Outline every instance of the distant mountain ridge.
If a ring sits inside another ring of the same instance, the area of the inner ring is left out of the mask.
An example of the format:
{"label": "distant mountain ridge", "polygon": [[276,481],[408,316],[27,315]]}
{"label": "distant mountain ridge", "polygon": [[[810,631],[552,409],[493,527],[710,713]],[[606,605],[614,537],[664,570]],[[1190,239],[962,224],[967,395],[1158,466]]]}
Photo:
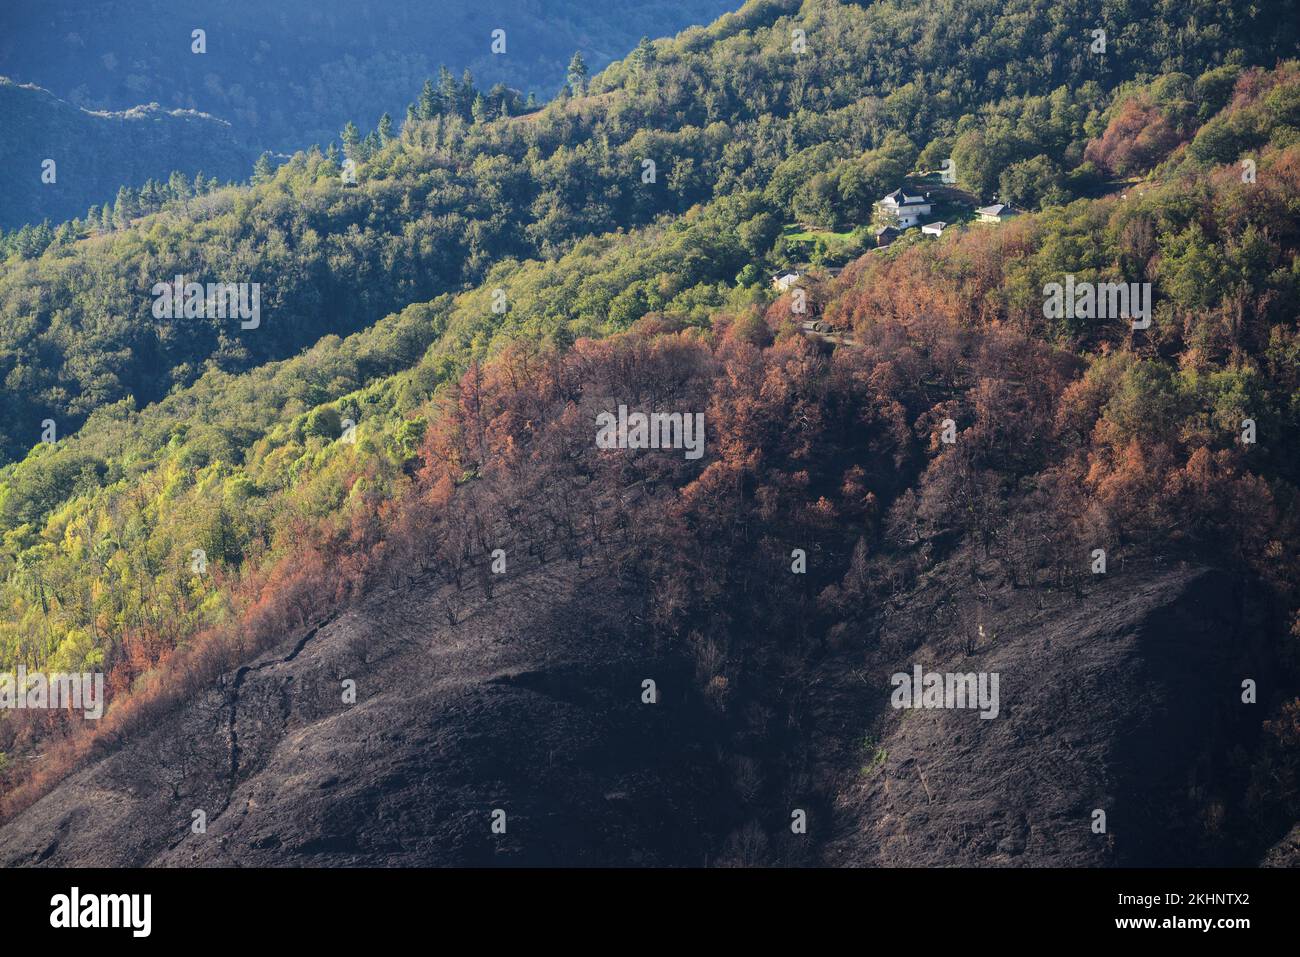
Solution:
{"label": "distant mountain ridge", "polygon": [[[0,193],[0,227],[7,228],[48,220],[55,224],[85,214],[90,205],[111,204],[120,185],[139,186],[148,178],[163,179],[176,170],[227,180],[247,179],[254,157],[251,147],[239,141],[231,124],[216,117],[192,110],[170,110],[153,103],[118,112],[91,112],[66,102],[46,89],[0,77],[0,174],[9,188]],[[54,160],[52,169],[42,164]]]}
{"label": "distant mountain ridge", "polygon": [[[120,109],[152,100],[167,108],[195,108],[225,118],[264,149],[287,152],[333,139],[348,120],[372,125],[386,109],[396,118],[442,62],[459,75],[466,68],[486,87],[498,81],[548,100],[564,82],[570,57],[579,49],[593,71],[628,52],[642,35],[670,35],[692,24],[709,22],[732,7],[732,0],[677,0],[673,2],[585,4],[576,0],[499,0],[431,5],[417,0],[280,0],[272,7],[257,0],[228,0],[216,5],[195,0],[140,0],[128,5],[99,0],[7,0],[0,12],[0,73],[43,85],[76,104],[94,109]],[[204,30],[204,53],[192,52],[194,30]],[[492,50],[495,30],[504,31],[504,52]]]}

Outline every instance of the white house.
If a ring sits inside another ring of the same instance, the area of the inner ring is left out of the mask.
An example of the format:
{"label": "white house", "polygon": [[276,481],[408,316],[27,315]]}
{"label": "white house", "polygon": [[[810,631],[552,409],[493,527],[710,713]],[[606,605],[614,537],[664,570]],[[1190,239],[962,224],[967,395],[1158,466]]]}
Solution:
{"label": "white house", "polygon": [[942,221],[938,221],[923,225],[921,230],[924,235],[941,236],[943,232],[947,227],[947,223]]}
{"label": "white house", "polygon": [[1014,209],[1008,204],[999,203],[976,210],[980,222],[1000,223],[1018,214],[1018,211]]}
{"label": "white house", "polygon": [[800,274],[796,272],[792,272],[782,275],[773,276],[772,282],[774,287],[779,291],[785,291],[800,279]]}
{"label": "white house", "polygon": [[920,195],[909,195],[901,187],[883,198],[876,204],[879,210],[894,220],[898,228],[903,229],[917,225],[922,217],[930,215],[932,206],[928,198]]}

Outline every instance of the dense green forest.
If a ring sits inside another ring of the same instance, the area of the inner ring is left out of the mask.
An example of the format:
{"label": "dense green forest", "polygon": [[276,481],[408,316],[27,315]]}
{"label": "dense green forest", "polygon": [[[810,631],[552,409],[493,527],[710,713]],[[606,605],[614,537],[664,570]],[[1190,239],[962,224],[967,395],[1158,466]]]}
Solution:
{"label": "dense green forest", "polygon": [[[668,633],[716,619],[714,640],[743,660],[743,616],[725,603],[730,583],[708,575],[753,545],[737,529],[785,515],[853,568],[818,599],[825,614],[922,566],[931,547],[956,528],[1025,579],[1070,585],[1072,557],[1098,538],[1137,550],[1157,542],[1232,559],[1264,578],[1280,616],[1297,609],[1296,462],[1286,453],[1300,431],[1300,81],[1292,4],[1236,11],[1215,3],[1094,5],[757,0],[710,26],[647,44],[592,78],[575,69],[567,91],[540,110],[487,108],[489,97],[432,82],[395,132],[348,130],[342,150],[306,150],[243,187],[156,185],[140,213],[65,230],[37,252],[11,244],[0,284],[3,468],[0,472],[0,667],[106,668],[115,705],[100,743],[296,624],[313,621],[404,556],[432,552],[458,575],[482,544],[470,524],[488,495],[526,523],[523,501],[548,502],[533,543],[577,534],[563,492],[600,471],[574,464],[583,395],[608,395],[613,383],[684,382],[718,426],[702,463],[655,479],[681,488],[674,522],[645,528],[640,562],[669,542],[686,556],[678,569],[654,567]],[[1011,199],[1027,213],[1006,225],[970,225],[931,241],[912,232],[886,250],[845,249],[837,278],[803,263],[812,251],[786,234],[865,227],[880,196],[948,160],[973,200]],[[1042,287],[1068,273],[1084,280],[1152,283],[1153,327],[1045,317]],[[180,273],[196,280],[262,283],[261,327],[217,319],[155,320],[149,288]],[[803,267],[812,315],[844,338],[828,360],[804,334],[770,273]],[[21,753],[66,730],[58,715],[0,719],[0,752]],[[765,614],[777,619],[805,606],[773,584]],[[944,450],[931,435],[949,417],[967,440]],[[1089,52],[1097,22],[1111,25],[1106,54]],[[1256,422],[1257,446],[1233,441],[1244,417]],[[893,571],[868,567],[867,550],[888,548]],[[919,494],[896,495],[900,475],[923,475]],[[85,734],[66,743],[65,755],[87,754]],[[38,442],[47,418],[57,425],[57,442]],[[342,182],[346,160],[357,163],[357,186]]]}

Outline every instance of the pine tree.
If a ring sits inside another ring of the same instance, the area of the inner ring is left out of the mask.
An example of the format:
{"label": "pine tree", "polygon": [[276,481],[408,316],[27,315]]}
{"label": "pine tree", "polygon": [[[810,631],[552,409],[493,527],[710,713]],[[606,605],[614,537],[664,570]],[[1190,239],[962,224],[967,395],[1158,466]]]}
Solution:
{"label": "pine tree", "polygon": [[655,63],[656,56],[654,47],[648,37],[643,36],[630,56],[632,63],[639,72],[643,72]]}
{"label": "pine tree", "polygon": [[438,96],[441,102],[441,112],[445,114],[455,114],[459,112],[459,92],[453,74],[444,64],[439,67]]}
{"label": "pine tree", "polygon": [[[418,103],[418,117],[423,120],[431,119],[440,112],[439,95],[435,90],[432,79],[426,79],[421,92]],[[445,67],[440,68],[445,71]]]}
{"label": "pine tree", "polygon": [[480,124],[484,122],[488,119],[488,113],[486,101],[481,94],[476,94],[473,101],[471,109],[471,118],[475,124]]}
{"label": "pine tree", "polygon": [[467,68],[463,71],[460,85],[457,111],[462,117],[466,116],[471,108],[476,92],[471,71]]}
{"label": "pine tree", "polygon": [[168,189],[174,199],[180,201],[188,198],[190,194],[189,189],[189,183],[187,177],[179,171],[174,171],[169,178],[168,183]]}
{"label": "pine tree", "polygon": [[24,225],[11,236],[11,247],[15,249],[20,258],[30,258],[31,244],[31,229],[30,225]]}
{"label": "pine tree", "polygon": [[359,151],[360,153],[361,136],[358,129],[353,121],[349,120],[345,127],[340,134],[343,146],[343,152],[346,157],[360,161]]}
{"label": "pine tree", "polygon": [[575,96],[580,96],[585,93],[588,76],[588,69],[581,52],[577,51],[573,56],[568,67],[567,76],[569,86]]}
{"label": "pine tree", "polygon": [[263,152],[259,157],[255,164],[253,172],[253,183],[261,183],[267,181],[273,174],[274,170],[269,152]]}
{"label": "pine tree", "polygon": [[377,131],[380,146],[385,146],[391,142],[393,138],[393,120],[389,113],[385,112],[381,117],[378,124]]}
{"label": "pine tree", "polygon": [[125,229],[130,225],[131,221],[138,213],[136,200],[132,191],[127,186],[121,186],[118,191],[112,214],[113,223],[120,229]]}

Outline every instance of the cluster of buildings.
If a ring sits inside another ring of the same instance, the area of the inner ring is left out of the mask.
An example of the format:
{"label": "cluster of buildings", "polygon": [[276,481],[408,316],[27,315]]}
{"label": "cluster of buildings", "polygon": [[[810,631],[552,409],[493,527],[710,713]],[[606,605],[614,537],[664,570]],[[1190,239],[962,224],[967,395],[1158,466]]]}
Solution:
{"label": "cluster of buildings", "polygon": [[[889,221],[875,230],[875,238],[878,246],[888,245],[906,229],[919,225],[924,235],[940,236],[949,225],[942,221],[922,223],[922,219],[931,215],[933,205],[928,194],[922,195],[908,194],[905,188],[900,188],[888,194],[876,203],[877,210]],[[999,223],[1015,215],[1019,212],[1008,204],[998,203],[975,210],[980,222]]]}
{"label": "cluster of buildings", "polygon": [[[933,204],[928,193],[921,195],[908,194],[905,187],[897,189],[883,197],[875,205],[884,223],[875,230],[874,237],[878,247],[889,245],[905,230],[919,225],[923,235],[939,237],[951,225],[943,221],[922,222],[932,214]],[[1001,223],[1018,214],[1019,210],[1006,203],[996,203],[975,210],[977,221],[984,223]],[[796,284],[801,277],[797,271],[772,276],[772,284],[779,291],[783,292]]]}

